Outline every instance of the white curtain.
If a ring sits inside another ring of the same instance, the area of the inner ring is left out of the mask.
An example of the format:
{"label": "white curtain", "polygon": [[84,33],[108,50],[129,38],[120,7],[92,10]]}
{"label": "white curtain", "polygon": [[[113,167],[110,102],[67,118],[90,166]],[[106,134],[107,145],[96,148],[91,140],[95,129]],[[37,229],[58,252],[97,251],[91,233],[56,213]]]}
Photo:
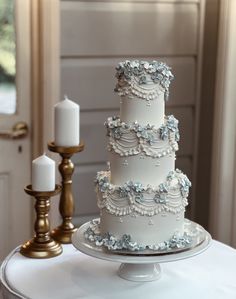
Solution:
{"label": "white curtain", "polygon": [[216,90],[215,96],[216,96],[214,116],[214,127],[212,167],[211,202],[210,229],[213,237],[223,242],[236,247],[236,0],[221,0],[219,29],[218,52]]}

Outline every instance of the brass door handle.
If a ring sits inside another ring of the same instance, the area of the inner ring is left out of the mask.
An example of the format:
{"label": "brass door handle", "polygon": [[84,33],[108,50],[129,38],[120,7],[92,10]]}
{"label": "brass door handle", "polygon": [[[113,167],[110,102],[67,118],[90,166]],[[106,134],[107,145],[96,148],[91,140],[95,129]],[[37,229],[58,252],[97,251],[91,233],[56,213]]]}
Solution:
{"label": "brass door handle", "polygon": [[26,123],[24,122],[19,122],[15,124],[10,131],[0,131],[0,138],[5,139],[20,139],[26,137],[28,133],[28,127]]}

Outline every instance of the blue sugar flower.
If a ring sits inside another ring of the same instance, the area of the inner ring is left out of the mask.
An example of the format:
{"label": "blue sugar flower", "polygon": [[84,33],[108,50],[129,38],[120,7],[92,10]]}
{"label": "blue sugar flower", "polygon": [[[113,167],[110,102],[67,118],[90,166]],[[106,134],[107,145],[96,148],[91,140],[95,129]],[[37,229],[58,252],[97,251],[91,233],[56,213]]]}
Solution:
{"label": "blue sugar flower", "polygon": [[100,187],[100,191],[103,192],[104,192],[109,189],[110,185],[109,183],[105,183],[101,185],[99,185]]}
{"label": "blue sugar flower", "polygon": [[164,125],[162,125],[159,130],[160,136],[160,137],[162,140],[166,140],[168,138],[169,134],[168,127]]}
{"label": "blue sugar flower", "polygon": [[135,201],[138,203],[142,203],[143,201],[143,194],[141,193],[137,193],[135,196]]}
{"label": "blue sugar flower", "polygon": [[118,193],[119,191],[119,196],[122,198],[127,197],[128,193],[123,187],[119,187]]}
{"label": "blue sugar flower", "polygon": [[177,142],[180,141],[180,135],[178,129],[175,133],[175,139]]}
{"label": "blue sugar flower", "polygon": [[170,171],[167,176],[167,181],[171,181],[175,176],[175,171]]}
{"label": "blue sugar flower", "polygon": [[167,200],[166,202],[166,197],[159,193],[156,193],[154,197],[154,201],[157,203],[162,204],[166,204]]}
{"label": "blue sugar flower", "polygon": [[178,121],[173,115],[169,115],[171,116],[168,116],[167,120],[166,125],[168,128],[170,130],[174,132],[178,129]]}
{"label": "blue sugar flower", "polygon": [[117,129],[113,130],[113,133],[114,139],[118,140],[121,139],[122,135],[122,132],[120,128],[115,128]]}
{"label": "blue sugar flower", "polygon": [[159,186],[159,192],[162,193],[168,193],[168,185],[165,183],[161,183]]}
{"label": "blue sugar flower", "polygon": [[131,181],[129,181],[125,183],[123,189],[127,192],[131,192],[133,188],[133,182]]}
{"label": "blue sugar flower", "polygon": [[188,195],[189,191],[190,186],[191,188],[191,183],[187,177],[185,176],[181,178],[179,178],[178,182],[179,180],[180,189],[182,196],[184,196]]}
{"label": "blue sugar flower", "polygon": [[143,191],[143,189],[144,189],[142,184],[138,182],[136,182],[135,184],[134,182],[133,189],[134,191],[138,193]]}
{"label": "blue sugar flower", "polygon": [[141,85],[142,84],[146,84],[147,82],[147,77],[143,75],[139,78],[139,84]]}

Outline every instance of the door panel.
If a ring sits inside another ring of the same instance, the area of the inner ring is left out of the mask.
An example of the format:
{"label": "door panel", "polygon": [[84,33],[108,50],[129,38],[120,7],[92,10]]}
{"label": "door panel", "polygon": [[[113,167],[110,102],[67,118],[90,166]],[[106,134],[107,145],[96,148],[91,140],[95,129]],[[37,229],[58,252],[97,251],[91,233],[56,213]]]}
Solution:
{"label": "door panel", "polygon": [[98,163],[100,164],[86,165],[87,166],[79,165],[75,165],[75,171],[73,177],[74,182],[78,182],[77,184],[73,184],[73,192],[77,198],[74,217],[78,217],[80,215],[89,215],[98,213],[98,209],[96,203],[96,198],[94,180],[97,172],[103,170],[107,168],[106,163]]}
{"label": "door panel", "polygon": [[191,157],[177,157],[176,162],[176,168],[180,169],[181,171],[187,175],[191,182],[192,178],[192,161]]}
{"label": "door panel", "polygon": [[104,126],[104,122],[106,121],[109,116],[118,115],[120,110],[108,110],[110,111],[90,112],[85,112],[81,113],[81,138],[86,140],[86,149],[81,153],[75,156],[73,160],[83,164],[99,163],[103,162],[107,160],[106,142],[106,131]]}
{"label": "door panel", "polygon": [[[197,51],[197,37],[198,7],[196,3],[183,4],[167,3],[139,3],[93,2],[67,1],[61,3],[62,34],[61,47],[61,52],[62,56],[117,56],[130,55],[132,56],[145,54],[150,55],[194,55]],[[188,39],[188,43],[184,42]]]}

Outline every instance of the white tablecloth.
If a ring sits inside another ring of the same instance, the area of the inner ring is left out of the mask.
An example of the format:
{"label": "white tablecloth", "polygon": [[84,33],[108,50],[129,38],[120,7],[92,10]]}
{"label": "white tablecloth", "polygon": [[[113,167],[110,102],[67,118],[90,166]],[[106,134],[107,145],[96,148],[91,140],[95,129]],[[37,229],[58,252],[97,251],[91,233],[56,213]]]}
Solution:
{"label": "white tablecloth", "polygon": [[127,281],[118,277],[116,273],[119,264],[101,260],[87,256],[79,252],[71,245],[63,245],[64,251],[62,255],[56,258],[40,260],[24,258],[17,250],[10,255],[1,268],[1,276],[2,286],[4,290],[5,298],[16,298],[49,299],[77,299],[81,298],[92,299],[156,299],[160,298],[167,299],[184,299],[188,298],[193,299],[236,299],[236,250],[217,241],[213,241],[211,247],[206,251],[199,255],[185,260],[161,264],[162,272],[162,276],[158,281],[142,283]]}

